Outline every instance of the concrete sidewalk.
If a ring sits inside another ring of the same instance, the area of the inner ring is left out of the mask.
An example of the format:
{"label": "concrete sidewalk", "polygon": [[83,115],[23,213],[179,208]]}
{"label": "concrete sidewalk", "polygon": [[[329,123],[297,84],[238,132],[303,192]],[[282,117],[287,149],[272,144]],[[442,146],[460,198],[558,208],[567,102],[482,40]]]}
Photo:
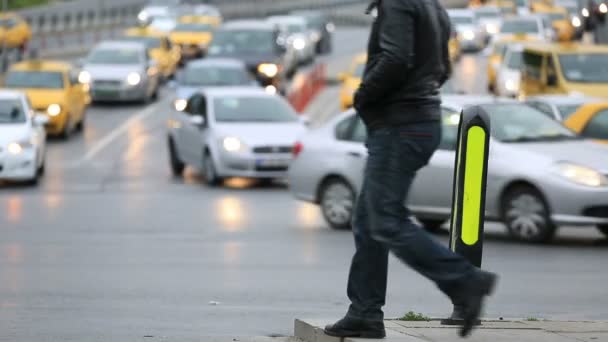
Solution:
{"label": "concrete sidewalk", "polygon": [[[493,342],[593,342],[603,342],[608,341],[608,322],[601,321],[587,322],[552,321],[484,321],[466,341]],[[390,342],[442,342],[463,341],[458,335],[458,327],[449,327],[443,326],[436,320],[419,322],[388,320],[384,322],[387,330],[387,338],[381,341]],[[325,322],[316,320],[299,320],[295,320],[295,330],[294,335],[306,342],[355,342],[374,341],[369,339],[349,338],[342,339],[326,336],[321,329],[330,321]]]}

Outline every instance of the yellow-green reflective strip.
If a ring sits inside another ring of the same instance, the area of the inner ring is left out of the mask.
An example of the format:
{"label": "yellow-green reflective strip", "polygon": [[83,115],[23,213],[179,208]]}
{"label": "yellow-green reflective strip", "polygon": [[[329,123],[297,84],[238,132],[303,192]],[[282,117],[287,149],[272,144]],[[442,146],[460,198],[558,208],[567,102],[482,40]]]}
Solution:
{"label": "yellow-green reflective strip", "polygon": [[485,132],[480,126],[472,126],[467,133],[467,139],[464,181],[463,206],[463,214],[461,234],[462,241],[468,245],[474,245],[479,240],[479,233],[482,185],[484,156],[485,148]]}

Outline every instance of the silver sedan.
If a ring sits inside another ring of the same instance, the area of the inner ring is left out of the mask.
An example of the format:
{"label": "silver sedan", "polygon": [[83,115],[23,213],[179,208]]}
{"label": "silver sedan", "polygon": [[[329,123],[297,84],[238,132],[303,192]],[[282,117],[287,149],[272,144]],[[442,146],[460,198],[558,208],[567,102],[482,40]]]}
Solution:
{"label": "silver sedan", "polygon": [[[412,187],[408,205],[415,216],[429,229],[438,229],[451,215],[451,197],[459,112],[464,106],[480,103],[489,114],[492,122],[492,133],[488,176],[486,218],[505,223],[511,235],[518,239],[531,242],[543,242],[552,239],[559,225],[596,225],[603,233],[608,235],[608,154],[608,147],[579,138],[555,121],[531,107],[515,102],[489,99],[479,103],[480,96],[445,96],[443,107],[443,134],[440,148],[433,156],[428,166],[421,170]],[[364,144],[367,132],[352,110],[339,115],[322,127],[310,132],[297,143],[297,155],[289,170],[290,189],[297,198],[319,204],[326,220],[334,228],[349,228],[355,195],[360,188],[366,155]]]}
{"label": "silver sedan", "polygon": [[226,87],[222,88],[207,88],[195,93],[186,101],[175,101],[175,109],[170,113],[168,147],[171,166],[174,175],[181,176],[185,166],[189,165],[203,171],[206,181],[210,185],[218,185],[225,177],[242,177],[264,179],[284,178],[292,157],[292,149],[298,136],[304,133],[306,128],[293,109],[281,96],[269,94],[259,87]]}
{"label": "silver sedan", "polygon": [[108,41],[98,44],[82,62],[82,70],[79,76],[79,82],[89,85],[92,101],[139,101],[146,102],[157,97],[160,80],[160,74],[155,61],[151,59],[148,51],[143,43],[137,42],[120,41],[112,42]]}

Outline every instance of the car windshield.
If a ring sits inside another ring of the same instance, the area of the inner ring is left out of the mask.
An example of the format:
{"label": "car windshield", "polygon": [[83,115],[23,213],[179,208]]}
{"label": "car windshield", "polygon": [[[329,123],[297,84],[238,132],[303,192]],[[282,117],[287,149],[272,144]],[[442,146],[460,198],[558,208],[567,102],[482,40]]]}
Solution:
{"label": "car windshield", "polygon": [[492,136],[499,141],[507,143],[542,141],[556,141],[578,139],[575,134],[560,123],[547,116],[541,112],[527,105],[518,103],[495,103],[493,104],[485,104],[480,106],[489,114],[491,120]]}
{"label": "car windshield", "polygon": [[504,22],[501,28],[501,33],[515,33],[513,34],[522,33],[538,33],[539,29],[538,24],[536,20],[509,20]]}
{"label": "car windshield", "polygon": [[144,44],[148,49],[155,49],[160,48],[161,44],[161,38],[159,37],[143,36],[126,36],[122,38],[122,40],[136,42],[140,42]]}
{"label": "car windshield", "polygon": [[547,16],[549,17],[551,21],[564,20],[566,19],[566,14],[564,13],[552,13]]}
{"label": "car windshield", "polygon": [[556,106],[563,120],[567,119],[568,118],[573,114],[580,108],[582,104],[570,104],[568,105],[558,105]]}
{"label": "car windshield", "polygon": [[608,54],[602,53],[596,53],[594,54],[565,54],[559,55],[559,62],[564,76],[568,81],[586,83],[604,83],[608,82]]}
{"label": "car windshield", "polygon": [[140,51],[136,49],[130,49],[126,48],[120,49],[110,49],[105,48],[94,50],[87,59],[87,63],[92,64],[121,64],[119,65],[137,64],[141,63],[140,57],[141,57]]}
{"label": "car windshield", "polygon": [[283,100],[277,97],[269,96],[248,97],[246,96],[227,96],[215,99],[214,106],[215,120],[218,122],[275,122],[279,123],[286,122],[294,122],[298,120],[292,108]]}
{"label": "car windshield", "polygon": [[9,88],[29,88],[52,89],[62,89],[64,85],[63,73],[59,72],[33,71],[9,71],[5,78],[5,86]]}
{"label": "car windshield", "polygon": [[248,85],[252,82],[252,79],[244,68],[226,67],[217,67],[189,67],[185,69],[180,80],[180,84],[186,86],[225,86]]}
{"label": "car windshield", "polygon": [[514,70],[519,70],[521,67],[523,59],[523,52],[521,51],[511,51],[508,56],[507,61],[506,63],[508,68]]}
{"label": "car windshield", "polygon": [[486,19],[499,18],[501,14],[500,10],[496,9],[497,10],[480,9],[482,10],[478,10],[475,12],[475,16],[480,19]]}
{"label": "car windshield", "polygon": [[275,41],[273,30],[226,30],[216,32],[209,50],[209,55],[217,55],[239,53],[264,53],[273,52],[275,47],[274,43]]}
{"label": "car windshield", "polygon": [[473,18],[469,16],[452,16],[450,19],[453,24],[462,24],[460,25],[467,24],[473,24],[474,22]]}
{"label": "car windshield", "polygon": [[14,18],[0,18],[0,27],[10,29],[17,25],[17,20]]}
{"label": "car windshield", "polygon": [[517,7],[525,7],[529,6],[527,4],[527,0],[516,0],[516,3]]}
{"label": "car windshield", "polygon": [[354,76],[358,78],[362,78],[365,70],[365,63],[359,63],[357,64],[356,65],[353,73],[353,77]]}
{"label": "car windshield", "polygon": [[24,111],[20,100],[16,99],[0,99],[0,124],[24,123],[26,120],[26,115]]}
{"label": "car windshield", "polygon": [[163,32],[168,32],[174,29],[176,25],[176,20],[172,17],[156,16],[152,21],[149,26],[154,29],[156,29]]}
{"label": "car windshield", "polygon": [[189,23],[186,24],[182,23],[183,24],[178,24],[174,29],[173,31],[178,32],[209,32],[213,30],[212,26],[207,24]]}

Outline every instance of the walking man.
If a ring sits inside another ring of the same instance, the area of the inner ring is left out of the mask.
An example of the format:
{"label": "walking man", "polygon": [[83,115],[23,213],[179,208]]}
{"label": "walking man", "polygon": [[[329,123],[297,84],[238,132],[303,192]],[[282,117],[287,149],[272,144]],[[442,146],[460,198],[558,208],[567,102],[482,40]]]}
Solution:
{"label": "walking man", "polygon": [[377,9],[377,16],[372,28],[368,44],[368,59],[362,83],[355,95],[354,106],[368,130],[368,156],[363,185],[357,201],[352,224],[356,247],[350,270],[347,292],[351,304],[344,318],[325,328],[325,333],[332,336],[379,338],[385,337],[382,308],[385,304],[388,256],[389,251],[415,270],[436,283],[439,289],[463,309],[463,326],[459,335],[468,336],[481,313],[484,297],[490,295],[496,281],[496,275],[479,270],[462,257],[436,242],[420,227],[411,221],[409,212],[404,204],[416,172],[427,164],[440,142],[441,134],[439,87],[450,77],[451,69],[448,52],[448,42],[451,30],[448,15],[437,0],[375,0],[367,10]]}

